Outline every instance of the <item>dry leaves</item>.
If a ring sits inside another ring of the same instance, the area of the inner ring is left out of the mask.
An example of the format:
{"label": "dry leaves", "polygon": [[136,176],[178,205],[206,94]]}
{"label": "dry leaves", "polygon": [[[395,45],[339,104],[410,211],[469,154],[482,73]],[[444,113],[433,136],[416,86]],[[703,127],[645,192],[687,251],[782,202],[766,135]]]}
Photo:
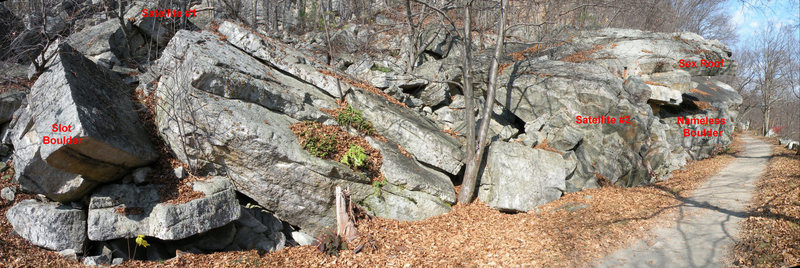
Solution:
{"label": "dry leaves", "polygon": [[[792,151],[776,144],[773,148],[773,156],[770,160],[767,167],[756,185],[756,191],[749,209],[751,215],[740,223],[740,238],[734,247],[734,260],[736,265],[744,266],[789,267],[800,265],[800,157]],[[774,138],[768,142],[775,143]]]}
{"label": "dry leaves", "polygon": [[[674,171],[672,179],[649,186],[629,188],[607,187],[566,194],[561,198],[527,213],[509,214],[499,212],[478,201],[469,205],[456,205],[450,213],[419,221],[409,222],[376,218],[363,218],[358,221],[359,232],[370,239],[376,248],[356,254],[349,250],[342,251],[338,257],[325,256],[312,246],[293,247],[261,255],[257,251],[226,252],[203,255],[185,254],[162,263],[127,261],[122,267],[183,267],[187,266],[222,267],[325,267],[428,266],[468,266],[485,265],[551,267],[569,267],[587,265],[613,251],[648,235],[651,228],[665,224],[675,208],[681,204],[675,196],[688,196],[689,192],[729,163],[734,157],[730,153],[690,163],[682,170]],[[17,266],[41,266],[39,259],[26,256],[43,256],[45,262],[57,266],[76,263],[52,256],[56,253],[33,247],[23,241],[8,247],[6,242],[1,244],[0,256],[15,256]],[[572,211],[563,208],[574,204],[586,204],[590,207]],[[8,229],[4,227],[2,237],[8,237]],[[739,150],[737,137],[733,152]],[[7,226],[3,217],[3,227]],[[8,207],[3,206],[1,213]]]}

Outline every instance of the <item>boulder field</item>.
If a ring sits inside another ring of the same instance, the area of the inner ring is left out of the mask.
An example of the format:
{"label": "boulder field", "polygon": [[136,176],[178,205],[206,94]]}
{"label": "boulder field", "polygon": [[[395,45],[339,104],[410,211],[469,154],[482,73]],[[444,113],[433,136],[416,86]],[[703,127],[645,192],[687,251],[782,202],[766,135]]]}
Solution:
{"label": "boulder field", "polygon": [[[304,243],[335,224],[334,187],[347,189],[354,204],[369,215],[400,220],[419,220],[449,212],[456,199],[455,186],[464,170],[464,94],[450,82],[460,82],[463,43],[445,31],[425,31],[432,41],[411,74],[404,71],[408,57],[365,54],[343,54],[330,65],[322,64],[319,55],[311,52],[320,37],[311,34],[291,45],[229,21],[210,21],[204,30],[168,32],[154,21],[134,19],[123,25],[110,21],[91,26],[48,47],[47,69],[39,75],[28,93],[10,92],[0,95],[3,146],[13,145],[13,166],[22,191],[41,195],[38,199],[21,201],[5,213],[15,232],[32,243],[51,250],[86,254],[92,262],[117,258],[164,259],[174,256],[176,250],[195,252],[248,249],[271,250]],[[476,103],[496,102],[489,129],[491,138],[480,174],[477,197],[489,206],[505,212],[526,212],[568,193],[607,184],[630,187],[666,179],[689,160],[709,157],[730,144],[741,96],[717,78],[735,73],[736,66],[726,45],[689,33],[654,33],[622,28],[575,32],[568,41],[539,48],[510,45],[501,61],[496,99],[484,99],[490,54],[476,52],[473,59]],[[380,154],[380,167],[370,174],[343,163],[314,155],[292,129],[299,124],[339,127]],[[122,50],[123,30],[135,44],[159,39],[159,59],[149,63],[141,75],[117,65],[142,52]],[[334,111],[346,105],[359,112],[375,132],[366,134],[337,120]],[[143,235],[154,245],[131,256],[124,242]],[[343,26],[333,37],[355,42],[369,31]],[[382,41],[369,44],[377,49],[402,42],[402,37],[379,33]],[[171,158],[181,167],[163,173],[162,159]],[[686,61],[715,63],[686,68]],[[688,133],[717,133],[710,136],[684,135]],[[79,142],[47,142],[55,138]],[[141,116],[149,108],[153,117]]]}

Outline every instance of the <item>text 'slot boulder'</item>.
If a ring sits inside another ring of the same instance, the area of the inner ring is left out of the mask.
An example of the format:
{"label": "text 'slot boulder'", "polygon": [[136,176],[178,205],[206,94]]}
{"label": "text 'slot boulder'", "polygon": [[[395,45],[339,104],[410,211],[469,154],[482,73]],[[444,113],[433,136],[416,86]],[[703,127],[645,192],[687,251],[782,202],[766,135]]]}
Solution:
{"label": "text 'slot boulder'", "polygon": [[[127,173],[129,169],[149,164],[159,157],[149,141],[122,81],[107,69],[98,66],[67,44],[58,42],[49,49],[47,55],[52,55],[45,72],[41,74],[32,87],[27,100],[27,105],[18,110],[16,118],[12,123],[11,140],[15,147],[14,163],[17,178],[22,187],[31,191],[44,194],[57,201],[66,201],[78,198],[87,193],[94,184],[116,180]],[[68,144],[43,143],[47,139],[68,139],[73,141]],[[52,129],[56,124],[68,127],[68,131]]]}

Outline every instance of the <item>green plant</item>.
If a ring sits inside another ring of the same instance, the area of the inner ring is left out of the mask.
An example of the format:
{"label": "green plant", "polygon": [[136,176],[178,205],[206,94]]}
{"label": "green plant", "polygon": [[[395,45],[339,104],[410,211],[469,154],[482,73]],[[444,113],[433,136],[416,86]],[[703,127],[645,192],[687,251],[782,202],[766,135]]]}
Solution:
{"label": "green plant", "polygon": [[355,109],[348,105],[343,111],[339,112],[336,118],[337,123],[342,126],[350,126],[367,135],[372,135],[375,131],[372,125],[362,116],[362,111]]}
{"label": "green plant", "polygon": [[150,246],[150,244],[145,240],[145,236],[143,235],[137,235],[135,242],[137,244],[134,248],[133,255],[130,254],[130,244],[128,244],[128,251],[129,257],[130,255],[132,259],[135,258],[136,254],[136,252],[139,246],[146,247]]}
{"label": "green plant", "polygon": [[370,70],[383,72],[384,73],[389,73],[393,70],[391,68],[384,66],[380,65],[376,63],[370,69]]}
{"label": "green plant", "polygon": [[354,169],[364,166],[366,164],[367,156],[364,150],[361,146],[355,145],[351,145],[347,152],[343,156],[340,161],[342,163]]}
{"label": "green plant", "polygon": [[381,179],[381,180],[374,181],[372,185],[373,185],[373,190],[375,195],[379,197],[383,196],[382,195],[381,192],[381,188],[386,185],[385,179]]}
{"label": "green plant", "polygon": [[318,241],[317,248],[320,252],[322,252],[330,256],[338,256],[338,251],[346,249],[346,245],[342,241],[341,237],[334,233],[328,228],[317,240]]}
{"label": "green plant", "polygon": [[323,133],[314,126],[312,122],[306,122],[306,124],[309,128],[300,133],[300,137],[305,139],[302,144],[303,148],[313,155],[322,158],[324,158],[334,153],[336,149],[338,137],[334,134]]}

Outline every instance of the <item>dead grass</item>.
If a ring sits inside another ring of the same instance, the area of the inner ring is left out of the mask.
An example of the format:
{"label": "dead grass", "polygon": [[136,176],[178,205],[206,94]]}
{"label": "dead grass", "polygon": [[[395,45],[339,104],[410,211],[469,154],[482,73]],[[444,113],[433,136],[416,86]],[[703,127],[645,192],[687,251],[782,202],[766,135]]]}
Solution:
{"label": "dead grass", "polygon": [[800,208],[800,164],[800,159],[796,152],[775,144],[774,139],[769,141],[773,146],[773,154],[762,177],[757,181],[755,193],[748,208],[751,214],[740,223],[739,238],[733,249],[733,259],[736,266],[757,267],[792,267],[800,265]]}
{"label": "dead grass", "polygon": [[457,137],[461,134],[450,128],[447,128],[442,131],[443,132],[449,135],[454,138],[459,138]]}
{"label": "dead grass", "polygon": [[694,93],[699,94],[705,96],[711,96],[712,94],[705,92],[696,88],[692,88],[694,89],[691,89],[688,91]]}
{"label": "dead grass", "polygon": [[654,52],[646,49],[642,49],[641,52],[646,53],[652,53]]}
{"label": "dead grass", "polygon": [[390,96],[381,90],[367,83],[354,80],[332,72],[328,70],[318,70],[318,72],[335,78],[345,82],[355,87],[360,88],[378,95],[384,98],[390,102],[398,105],[404,107],[409,108],[405,104],[401,102]]}
{"label": "dead grass", "polygon": [[701,110],[717,110],[715,106],[714,108],[709,102],[704,101],[692,100],[691,102]]}
{"label": "dead grass", "polygon": [[511,56],[514,61],[520,61],[524,59],[529,56],[535,56],[540,52],[546,49],[558,47],[566,43],[564,42],[559,42],[552,44],[536,44],[521,51],[509,54],[510,58]]}
{"label": "dead grass", "polygon": [[359,170],[365,171],[368,177],[373,181],[378,181],[382,180],[380,169],[382,165],[382,157],[379,150],[373,148],[364,137],[356,135],[352,135],[343,130],[339,126],[331,125],[326,125],[315,122],[307,121],[293,124],[290,128],[294,134],[298,137],[300,144],[304,146],[309,135],[314,135],[318,136],[331,135],[335,136],[337,142],[332,154],[328,155],[322,158],[339,162],[352,145],[359,146],[364,149],[364,153],[368,156],[366,165]]}
{"label": "dead grass", "polygon": [[669,87],[668,85],[661,83],[653,81],[646,80],[645,82],[644,80],[645,84],[657,86]]}
{"label": "dead grass", "polygon": [[544,139],[541,143],[536,144],[534,147],[534,149],[539,149],[543,150],[557,153],[563,156],[563,152],[560,151],[553,148],[548,145],[547,140],[548,139]]}
{"label": "dead grass", "polygon": [[594,53],[603,48],[603,46],[601,45],[594,45],[592,49],[585,50],[577,52],[566,57],[561,59],[562,61],[569,62],[577,63],[594,60],[591,56]]}

